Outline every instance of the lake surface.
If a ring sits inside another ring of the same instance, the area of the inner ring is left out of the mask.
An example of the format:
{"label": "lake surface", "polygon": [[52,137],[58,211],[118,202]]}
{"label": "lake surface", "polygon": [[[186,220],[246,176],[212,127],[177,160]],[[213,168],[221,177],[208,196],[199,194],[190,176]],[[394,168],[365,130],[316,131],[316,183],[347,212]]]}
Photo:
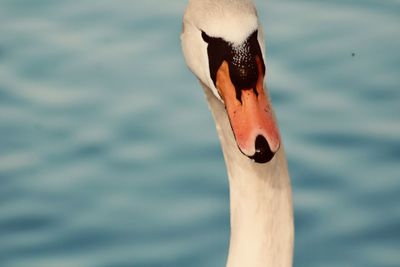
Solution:
{"label": "lake surface", "polygon": [[[225,266],[229,234],[229,210],[227,176],[215,128],[200,86],[185,66],[180,47],[181,17],[187,1],[100,1],[0,0],[0,266],[5,267],[154,267],[177,266],[193,267]],[[268,84],[285,143],[293,186],[296,226],[295,267],[400,267],[400,3],[396,0],[337,0],[327,1],[305,0],[258,1],[260,17],[266,31]]]}

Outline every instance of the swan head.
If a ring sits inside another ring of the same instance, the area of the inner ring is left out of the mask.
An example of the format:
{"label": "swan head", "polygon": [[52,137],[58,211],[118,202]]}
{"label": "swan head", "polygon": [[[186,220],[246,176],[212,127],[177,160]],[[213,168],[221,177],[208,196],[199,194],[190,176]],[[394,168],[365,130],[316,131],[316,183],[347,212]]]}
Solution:
{"label": "swan head", "polygon": [[280,136],[266,89],[264,85],[265,68],[263,32],[258,20],[256,9],[251,0],[190,0],[183,19],[183,27],[181,38],[183,53],[188,67],[225,107],[238,148],[243,154],[259,163],[269,162],[280,148]]}

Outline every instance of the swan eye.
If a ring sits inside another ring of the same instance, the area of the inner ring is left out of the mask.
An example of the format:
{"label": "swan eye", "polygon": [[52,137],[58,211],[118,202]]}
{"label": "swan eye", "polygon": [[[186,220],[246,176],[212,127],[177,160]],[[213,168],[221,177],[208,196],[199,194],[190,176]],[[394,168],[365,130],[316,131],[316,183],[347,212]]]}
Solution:
{"label": "swan eye", "polygon": [[208,43],[211,41],[211,37],[207,35],[203,30],[202,32],[202,37],[205,42]]}

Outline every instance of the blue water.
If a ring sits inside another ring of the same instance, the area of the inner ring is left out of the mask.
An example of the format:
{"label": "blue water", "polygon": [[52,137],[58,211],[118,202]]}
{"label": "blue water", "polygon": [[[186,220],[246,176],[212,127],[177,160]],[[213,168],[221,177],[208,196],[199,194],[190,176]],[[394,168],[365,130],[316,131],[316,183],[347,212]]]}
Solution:
{"label": "blue water", "polygon": [[[181,53],[179,39],[181,20],[186,1],[121,1],[45,1],[0,0],[0,267],[92,267],[150,267],[183,266],[187,267],[224,266],[229,239],[228,188],[224,164],[213,122],[200,87],[185,65]],[[258,1],[260,17],[267,34],[267,67],[268,83],[286,147],[293,186],[296,223],[295,267],[399,267],[400,262],[400,3],[396,0],[335,0],[327,1],[305,0]]]}

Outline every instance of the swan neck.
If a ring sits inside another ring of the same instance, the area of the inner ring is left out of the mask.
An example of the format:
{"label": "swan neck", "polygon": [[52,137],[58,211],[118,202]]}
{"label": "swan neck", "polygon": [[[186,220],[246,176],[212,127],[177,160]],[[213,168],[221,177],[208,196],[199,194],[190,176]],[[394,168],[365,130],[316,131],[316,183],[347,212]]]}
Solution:
{"label": "swan neck", "polygon": [[283,145],[271,161],[265,164],[255,163],[241,153],[237,147],[224,106],[203,84],[211,111],[215,120],[218,134],[220,139],[228,174],[230,194],[230,214],[231,232],[227,267],[292,267],[294,230],[292,202],[290,181]]}

